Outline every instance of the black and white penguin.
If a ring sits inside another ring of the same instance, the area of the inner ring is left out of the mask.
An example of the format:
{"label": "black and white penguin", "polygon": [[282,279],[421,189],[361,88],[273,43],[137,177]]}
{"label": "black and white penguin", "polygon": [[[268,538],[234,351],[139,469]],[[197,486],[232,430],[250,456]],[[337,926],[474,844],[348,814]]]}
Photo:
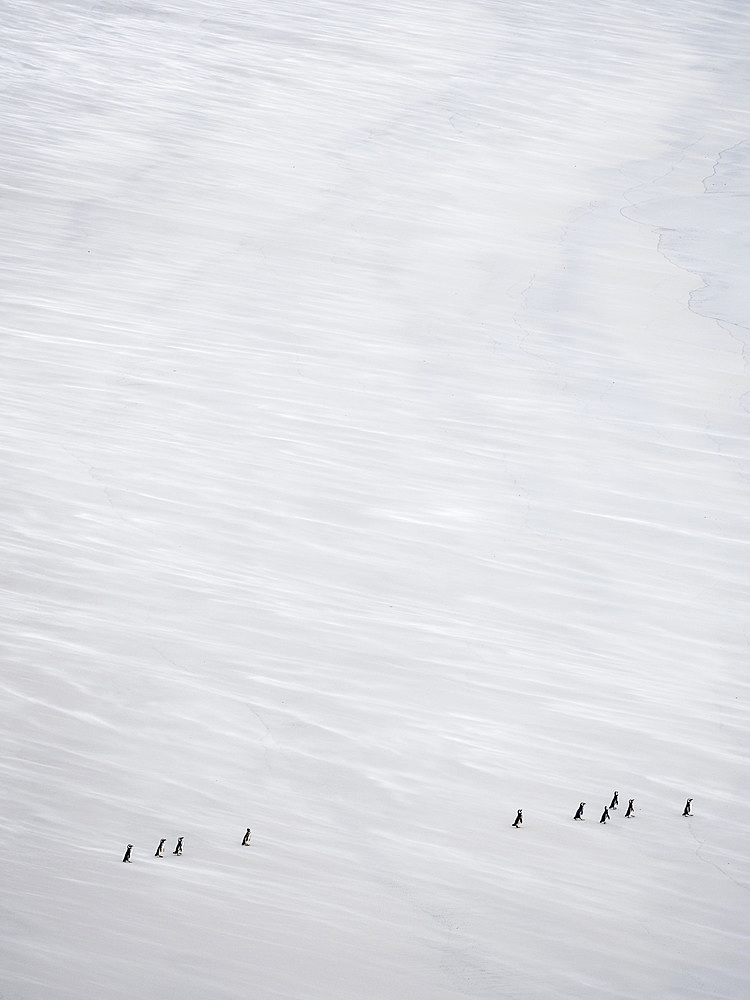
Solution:
{"label": "black and white penguin", "polygon": [[163,858],[164,846],[166,842],[166,838],[162,838],[159,843],[154,856],[158,858]]}
{"label": "black and white penguin", "polygon": [[600,824],[604,824],[610,819],[609,808],[605,805],[603,813],[600,820]]}
{"label": "black and white penguin", "polygon": [[616,790],[613,795],[612,800],[609,807],[611,809],[617,809],[619,802],[619,794]]}
{"label": "black and white penguin", "polygon": [[179,837],[175,848],[173,854],[178,856],[182,854],[183,837]]}
{"label": "black and white penguin", "polygon": [[518,828],[523,822],[523,814],[521,809],[519,809],[515,820],[512,825],[514,828]]}
{"label": "black and white penguin", "polygon": [[583,820],[583,815],[584,809],[586,802],[581,802],[574,816],[574,820]]}
{"label": "black and white penguin", "polygon": [[251,838],[251,829],[248,827],[242,841],[242,846],[249,846]]}
{"label": "black and white penguin", "polygon": [[132,844],[128,844],[123,858],[122,860],[123,862],[132,863],[131,858],[131,854],[133,846]]}
{"label": "black and white penguin", "polygon": [[634,811],[634,799],[630,798],[628,804],[627,810],[624,818],[629,818],[633,815]]}
{"label": "black and white penguin", "polygon": [[683,812],[683,817],[688,817],[692,816],[691,809],[692,798],[688,798],[685,805]]}

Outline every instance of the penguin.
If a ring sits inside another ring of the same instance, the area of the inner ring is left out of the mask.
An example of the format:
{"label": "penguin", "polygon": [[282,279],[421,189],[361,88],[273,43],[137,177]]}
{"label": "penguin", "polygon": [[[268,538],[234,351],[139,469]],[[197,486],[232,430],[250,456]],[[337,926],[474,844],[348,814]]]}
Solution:
{"label": "penguin", "polygon": [[251,829],[248,827],[242,841],[242,846],[249,846],[251,838]]}
{"label": "penguin", "polygon": [[610,819],[609,808],[605,805],[603,813],[600,820],[600,824],[604,824]]}
{"label": "penguin", "polygon": [[523,822],[523,816],[522,811],[523,810],[519,809],[515,820],[512,825],[514,828],[518,828]]}
{"label": "penguin", "polygon": [[634,799],[630,798],[628,804],[627,810],[624,818],[631,818],[634,812]]}
{"label": "penguin", "polygon": [[691,809],[692,798],[688,798],[685,805],[682,815],[684,817],[688,817],[692,816]]}
{"label": "penguin", "polygon": [[574,820],[583,820],[583,815],[584,807],[586,803],[585,802],[581,802],[574,816]]}
{"label": "penguin", "polygon": [[132,863],[131,858],[131,854],[133,846],[132,844],[128,844],[122,861],[124,863]]}
{"label": "penguin", "polygon": [[160,841],[155,853],[154,857],[161,858],[163,857],[164,846],[166,842],[166,838],[162,838]]}
{"label": "penguin", "polygon": [[178,856],[182,854],[183,837],[179,837],[175,848],[173,854]]}
{"label": "penguin", "polygon": [[612,800],[609,807],[611,809],[617,809],[619,802],[619,794],[616,790],[613,795]]}

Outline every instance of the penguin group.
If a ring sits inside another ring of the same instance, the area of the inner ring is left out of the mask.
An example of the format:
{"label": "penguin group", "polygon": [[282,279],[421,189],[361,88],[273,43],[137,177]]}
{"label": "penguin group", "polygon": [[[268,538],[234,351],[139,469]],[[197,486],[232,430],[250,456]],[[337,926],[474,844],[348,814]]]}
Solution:
{"label": "penguin group", "polygon": [[[163,858],[166,841],[166,838],[161,838],[154,854],[154,858]],[[183,845],[184,837],[180,836],[177,840],[175,847],[171,854],[177,856],[181,856],[183,852]],[[132,856],[133,845],[128,843],[122,861],[124,863],[132,863]],[[251,838],[251,828],[248,827],[241,841],[241,846],[250,846]]]}
{"label": "penguin group", "polygon": [[[610,810],[617,810],[619,803],[619,792],[615,791],[609,804],[604,806],[600,820],[600,824],[605,824],[611,819]],[[576,821],[583,821],[586,802],[581,800],[572,818]],[[523,810],[519,808],[511,827],[518,829],[523,825]],[[166,838],[161,838],[154,854],[154,858],[163,858]],[[132,863],[132,856],[133,844],[128,844],[122,859],[122,863]],[[683,817],[692,817],[692,798],[687,798],[682,814]],[[632,818],[635,812],[634,799],[630,797],[624,818]],[[176,856],[182,856],[184,837],[180,836],[172,853]],[[251,846],[251,828],[247,827],[240,846]]]}
{"label": "penguin group", "polygon": [[[600,820],[600,824],[606,824],[611,818],[610,811],[618,810],[619,802],[619,792],[615,790],[608,806],[605,804]],[[573,817],[574,821],[583,821],[584,817],[585,801],[581,801],[578,806]],[[628,805],[624,817],[630,819],[635,815],[634,798],[629,798]],[[518,829],[523,825],[523,809],[518,809],[516,817],[511,827]],[[682,813],[683,817],[692,817],[692,798],[688,798]]]}
{"label": "penguin group", "polygon": [[[164,858],[164,846],[166,842],[166,838],[161,838],[155,852],[154,857],[159,858]],[[123,863],[132,863],[132,856],[133,844],[128,844],[124,855],[122,859]],[[182,854],[183,837],[179,837],[176,844],[173,854],[179,856]]]}

